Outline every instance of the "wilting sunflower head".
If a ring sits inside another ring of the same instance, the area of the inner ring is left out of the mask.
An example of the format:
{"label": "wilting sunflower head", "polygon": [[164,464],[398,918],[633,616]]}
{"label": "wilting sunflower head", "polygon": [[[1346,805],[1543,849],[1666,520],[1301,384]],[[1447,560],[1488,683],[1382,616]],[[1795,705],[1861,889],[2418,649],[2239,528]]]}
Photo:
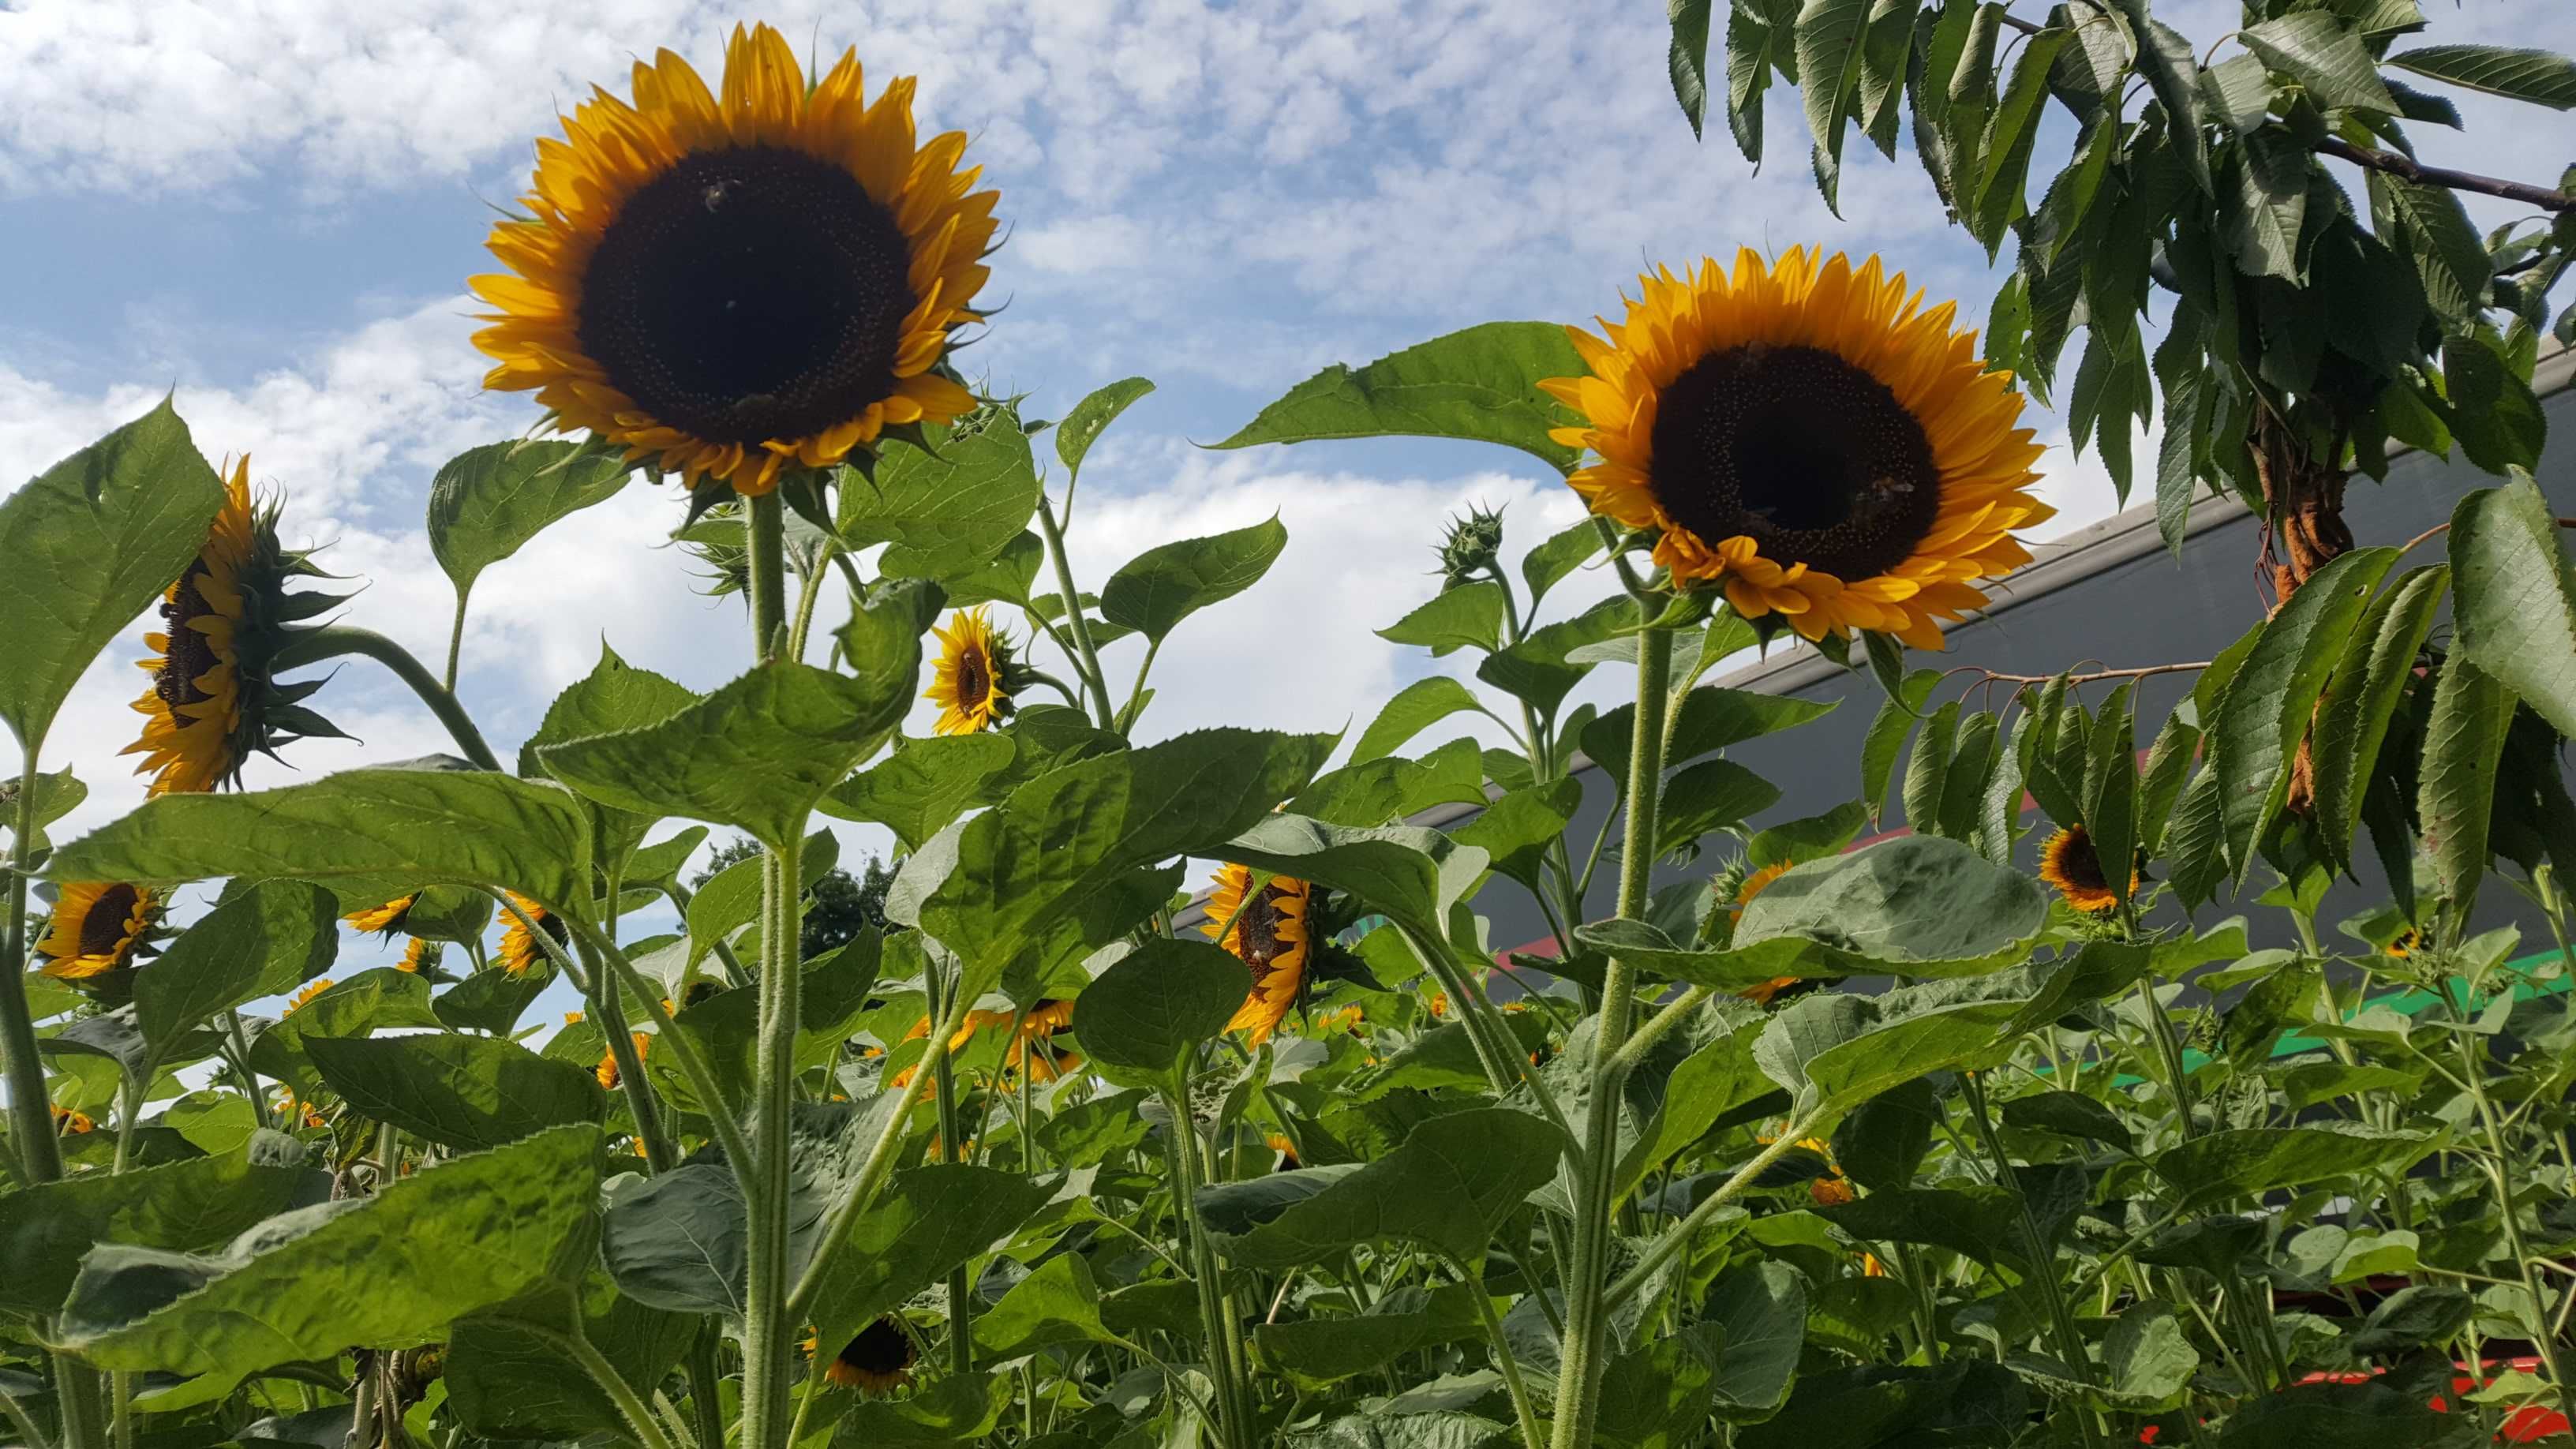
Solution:
{"label": "wilting sunflower head", "polygon": [[[2059,830],[2042,845],[2039,872],[2042,880],[2056,888],[2069,906],[2080,913],[2097,914],[2113,910],[2119,902],[2087,829],[2079,823]],[[2133,868],[2129,894],[2134,895],[2142,879]]]}
{"label": "wilting sunflower head", "polygon": [[889,429],[941,423],[971,410],[975,400],[945,364],[954,331],[978,318],[971,304],[986,280],[997,192],[973,190],[979,168],[962,168],[963,132],[916,140],[911,78],[892,79],[870,104],[854,50],[812,87],[785,38],[764,25],[733,31],[718,89],[668,49],[633,67],[631,100],[598,89],[563,122],[564,140],[541,139],[525,216],[497,223],[486,243],[509,271],[470,279],[473,291],[497,309],[475,344],[495,361],[487,387],[534,391],[557,431],[594,433],[641,465],[755,496],[773,490],[785,469],[823,470],[871,449]]}
{"label": "wilting sunflower head", "polygon": [[1494,567],[1504,538],[1500,510],[1488,511],[1472,505],[1466,517],[1450,519],[1438,550],[1444,591],[1460,587]]}
{"label": "wilting sunflower head", "polygon": [[946,626],[933,628],[940,645],[933,682],[923,696],[942,707],[935,728],[940,735],[972,734],[996,727],[1012,713],[1011,695],[1022,685],[1011,641],[991,624],[986,606],[980,606],[953,612]]}
{"label": "wilting sunflower head", "polygon": [[1253,895],[1251,870],[1238,864],[1222,865],[1213,882],[1201,930],[1252,970],[1252,989],[1225,1029],[1246,1031],[1255,1047],[1269,1039],[1299,999],[1308,966],[1310,917],[1314,901],[1310,883],[1274,875]]}
{"label": "wilting sunflower head", "polygon": [[346,737],[301,701],[321,687],[321,679],[286,685],[274,679],[279,654],[310,628],[297,625],[340,602],[340,596],[287,590],[291,579],[323,576],[304,553],[283,549],[278,538],[276,501],[253,504],[246,455],[233,466],[222,506],[197,557],[167,590],[160,608],[164,627],[145,636],[153,655],[138,662],[154,681],[133,706],[146,720],[140,737],[122,752],[145,756],[136,773],[151,777],[150,794],[196,793],[235,783],[247,758],[308,736]]}
{"label": "wilting sunflower head", "polygon": [[[552,958],[546,947],[520,918],[518,914],[504,913],[508,922],[501,940],[498,959],[503,969],[513,975],[520,975],[549,963]],[[506,892],[510,900],[527,919],[559,945],[569,940],[569,926],[537,902],[514,892]]]}
{"label": "wilting sunflower head", "polygon": [[152,890],[125,883],[74,882],[62,885],[37,951],[44,959],[42,973],[63,980],[87,980],[128,969],[149,937],[162,905]]}
{"label": "wilting sunflower head", "polygon": [[2023,399],[1976,357],[1973,333],[1952,331],[1955,303],[1929,309],[1873,256],[1860,265],[1795,247],[1772,266],[1746,248],[1730,274],[1712,258],[1678,279],[1667,269],[1645,277],[1621,324],[1568,330],[1591,375],[1540,384],[1585,419],[1551,436],[1596,456],[1569,480],[1596,514],[1657,536],[1653,556],[1680,587],[1712,583],[1748,621],[1779,615],[1804,638],[1879,631],[1921,648],[1941,648],[1940,624],[1988,602],[1973,584],[2030,560],[2012,533],[2054,514],[2028,493],[2042,449],[2018,423]]}

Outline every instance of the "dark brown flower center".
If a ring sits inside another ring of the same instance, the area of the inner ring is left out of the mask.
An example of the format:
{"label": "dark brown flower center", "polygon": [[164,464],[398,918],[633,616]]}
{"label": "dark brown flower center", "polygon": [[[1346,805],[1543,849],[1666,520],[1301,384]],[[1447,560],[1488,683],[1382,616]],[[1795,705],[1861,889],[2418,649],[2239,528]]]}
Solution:
{"label": "dark brown flower center", "polygon": [[578,332],[583,351],[604,368],[610,383],[658,421],[710,442],[743,444],[808,436],[851,418],[891,394],[903,322],[917,302],[909,283],[910,247],[894,216],[842,167],[783,147],[754,146],[694,153],[633,193],[598,242],[583,279]]}
{"label": "dark brown flower center", "polygon": [[913,1349],[910,1337],[889,1318],[880,1318],[864,1329],[843,1348],[837,1357],[841,1363],[857,1370],[875,1374],[891,1374],[909,1367],[913,1360]]}
{"label": "dark brown flower center", "polygon": [[1279,930],[1284,917],[1278,903],[1291,893],[1275,884],[1265,886],[1257,898],[1245,908],[1239,924],[1241,957],[1257,974],[1266,971],[1274,960],[1291,944],[1282,939]]}
{"label": "dark brown flower center", "polygon": [[2058,862],[2060,872],[2068,882],[2084,890],[2097,891],[2108,889],[2109,883],[2088,832],[2079,826],[2068,829],[2059,849]]}
{"label": "dark brown flower center", "polygon": [[1940,509],[1939,474],[1925,430],[1886,385],[1862,369],[1821,348],[1753,344],[1705,356],[1661,392],[1651,441],[1654,494],[1670,517],[1711,545],[1739,535],[1753,537],[1765,557],[1784,565],[1801,563],[1849,582],[1878,575],[1904,561],[1931,530]]}
{"label": "dark brown flower center", "polygon": [[961,708],[970,708],[985,701],[990,692],[991,676],[986,656],[980,647],[970,645],[960,650],[957,662],[956,680],[958,703]]}
{"label": "dark brown flower center", "polygon": [[136,905],[139,893],[135,887],[120,883],[109,887],[93,902],[82,917],[79,933],[80,952],[85,955],[105,956],[114,954],[127,937],[126,925]]}
{"label": "dark brown flower center", "polygon": [[213,611],[198,590],[198,583],[208,572],[202,561],[192,563],[173,592],[159,607],[168,641],[163,663],[155,674],[155,693],[167,708],[199,704],[210,698],[195,682],[219,664],[208,636],[189,626],[192,621]]}

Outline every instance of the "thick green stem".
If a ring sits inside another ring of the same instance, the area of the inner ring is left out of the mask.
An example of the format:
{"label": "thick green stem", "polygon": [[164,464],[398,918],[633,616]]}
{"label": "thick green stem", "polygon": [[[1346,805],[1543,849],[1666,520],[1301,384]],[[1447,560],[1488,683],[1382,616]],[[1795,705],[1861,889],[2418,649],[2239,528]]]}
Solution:
{"label": "thick green stem", "polygon": [[801,661],[805,655],[812,622],[819,599],[821,582],[827,577],[825,566],[827,559],[833,556],[833,546],[826,544],[803,581],[785,657]]}
{"label": "thick green stem", "polygon": [[[50,1097],[37,1049],[31,1009],[25,995],[23,974],[30,955],[28,891],[36,830],[38,741],[22,749],[9,869],[5,983],[0,983],[0,1076],[5,1076],[12,1138],[21,1169],[33,1183],[53,1182],[62,1176],[62,1163],[50,1108]],[[67,1354],[53,1354],[61,1432],[65,1449],[99,1449],[103,1427],[98,1419],[99,1381],[94,1371]]]}
{"label": "thick green stem", "polygon": [[[803,821],[797,820],[767,852],[763,872],[758,1031],[754,1069],[753,1160],[739,1167],[746,1211],[745,1371],[741,1449],[785,1449],[788,1420],[788,1384],[795,1333],[789,1314],[790,1120],[800,999],[797,947]],[[748,499],[746,512],[751,616],[756,660],[770,662],[786,644],[783,503],[775,492]]]}
{"label": "thick green stem", "polygon": [[2561,1414],[2576,1420],[2576,1391],[2572,1391],[2558,1333],[2548,1321],[2543,1287],[2518,1219],[2518,1203],[2512,1180],[2514,1157],[2509,1154],[2505,1132],[2485,1086],[2485,1070],[2475,1054],[2482,1039],[2466,1031],[2455,1034],[2461,1065],[2487,1142],[2488,1156],[2484,1166],[2496,1194],[2500,1223],[2530,1305],[2534,1344],[2548,1371]]}
{"label": "thick green stem", "polygon": [[717,1359],[717,1346],[721,1333],[716,1320],[710,1319],[691,1345],[686,1361],[691,1415],[696,1440],[701,1449],[724,1449],[725,1431],[720,1398],[722,1378]]}
{"label": "thick green stem", "polygon": [[[1995,1181],[2013,1195],[2030,1275],[2046,1307],[2059,1356],[2078,1381],[2089,1385],[2096,1381],[2093,1364],[2075,1324],[2055,1269],[2055,1252],[2039,1228],[1993,1126],[1982,1083],[1975,1072],[1963,1072],[1960,1077],[1979,1138],[1991,1158]],[[2100,1443],[2100,1427],[2091,1408],[2078,1404],[2072,1411],[2088,1445]]]}
{"label": "thick green stem", "polygon": [[1525,1449],[1543,1449],[1544,1440],[1533,1404],[1500,1319],[1493,1309],[1491,1297],[1480,1275],[1453,1260],[1451,1266],[1459,1273],[1478,1311],[1497,1365],[1503,1376],[1514,1407]]}
{"label": "thick green stem", "polygon": [[1163,1095],[1170,1119],[1167,1142],[1175,1210],[1182,1228],[1208,1349],[1210,1371],[1217,1380],[1220,1440],[1229,1449],[1252,1449],[1246,1400],[1239,1370],[1239,1332],[1225,1306],[1225,1295],[1196,1200],[1199,1187],[1196,1129],[1181,1091],[1167,1086]]}
{"label": "thick green stem", "polygon": [[[1568,1312],[1554,1413],[1553,1449],[1589,1449],[1606,1357],[1608,1257],[1616,1208],[1617,1127],[1623,1070],[1619,1057],[1633,1022],[1636,971],[1632,962],[1614,957],[1606,968],[1594,1043],[1595,1075],[1583,1131],[1583,1175],[1576,1204],[1574,1246],[1567,1272]],[[1672,645],[1669,631],[1648,627],[1639,636],[1637,694],[1624,806],[1626,814],[1618,913],[1622,919],[1643,919],[1648,902],[1665,742],[1664,718],[1669,699],[1665,685]],[[1653,597],[1639,598],[1639,623],[1651,626],[1657,611]]]}
{"label": "thick green stem", "polygon": [[649,1407],[605,1356],[589,1341],[576,1314],[568,1332],[529,1325],[575,1360],[606,1394],[627,1422],[633,1437],[644,1449],[670,1449],[668,1439],[660,1430]]}
{"label": "thick green stem", "polygon": [[1654,1274],[1768,1167],[1814,1130],[1820,1117],[1812,1114],[1799,1117],[1783,1129],[1777,1138],[1692,1209],[1690,1213],[1658,1239],[1632,1267],[1604,1294],[1604,1312],[1614,1311],[1641,1291]]}
{"label": "thick green stem", "polygon": [[1114,732],[1116,716],[1106,690],[1105,679],[1069,564],[1063,534],[1048,501],[1042,494],[1038,501],[1036,513],[1066,611],[1067,626],[1078,648],[1078,662],[1086,689],[1092,698],[1099,728]]}
{"label": "thick green stem", "polygon": [[[939,1127],[939,1152],[942,1161],[955,1164],[966,1159],[952,1057],[943,1051],[932,1060],[934,1100]],[[951,1360],[955,1372],[962,1376],[973,1373],[973,1347],[971,1337],[972,1287],[965,1264],[961,1263],[951,1270],[946,1284],[949,1308]],[[958,982],[941,980],[939,970],[933,966],[929,980],[932,987],[931,1015],[945,1019],[943,991],[956,992]]]}
{"label": "thick green stem", "polygon": [[462,637],[466,620],[468,595],[466,589],[460,589],[453,614],[447,654],[441,681],[442,687],[451,693],[454,691],[460,664]]}
{"label": "thick green stem", "polygon": [[369,658],[388,668],[428,706],[470,761],[482,769],[500,771],[502,766],[453,692],[399,642],[373,631],[346,625],[333,625],[317,630],[277,654],[271,669],[280,673],[331,658],[354,655]]}

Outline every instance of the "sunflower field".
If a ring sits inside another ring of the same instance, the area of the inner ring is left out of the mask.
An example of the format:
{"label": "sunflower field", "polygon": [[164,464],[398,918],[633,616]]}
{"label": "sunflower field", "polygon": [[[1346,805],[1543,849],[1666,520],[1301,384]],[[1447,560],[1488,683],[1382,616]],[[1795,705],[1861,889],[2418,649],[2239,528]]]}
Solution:
{"label": "sunflower field", "polygon": [[[1312,376],[1216,447],[1416,436],[1497,445],[1563,479],[1587,516],[1536,539],[1479,510],[1446,529],[1418,607],[1385,628],[1427,671],[1342,733],[1155,728],[1152,665],[1175,630],[1212,629],[1292,542],[1278,521],[1155,547],[1088,581],[1068,555],[1085,457],[1152,382],[1112,381],[1053,419],[978,384],[965,346],[994,328],[1007,222],[962,133],[918,134],[913,85],[749,25],[708,72],[666,49],[573,107],[487,243],[486,387],[532,395],[529,433],[455,456],[428,490],[428,537],[456,604],[444,667],[333,616],[347,593],[243,457],[215,464],[167,401],[0,499],[0,714],[12,733],[0,1210],[0,1442],[49,1449],[1014,1446],[1029,1449],[1695,1449],[1699,1446],[2437,1446],[2565,1441],[2576,1382],[2576,953],[2566,872],[2576,868],[2576,570],[2545,492],[2537,367],[2576,333],[2551,292],[2576,259],[2576,169],[2553,186],[2419,166],[2405,128],[2458,122],[2443,87],[2576,107],[2576,63],[2536,51],[2434,43],[2417,0],[2247,0],[2238,32],[2185,38],[2135,0],[2065,0],[2034,19],[1987,0],[1672,0],[1674,119],[1761,158],[1764,92],[1795,87],[1829,203],[1853,132],[1892,157],[1903,125],[1958,228],[2015,256],[1978,326],[1881,256],[1712,236],[1580,325],[1500,320]],[[2041,406],[2065,414],[2126,495],[2136,461],[2177,551],[2196,505],[2261,518],[2262,616],[2212,659],[2026,676],[1930,656],[2010,589],[2045,519]],[[702,694],[603,650],[504,758],[456,689],[478,576],[587,508],[657,509],[747,626],[731,681]],[[1828,705],[1710,681],[1753,651],[1820,656],[1878,700],[1842,804],[1798,818],[1732,749],[1808,727]],[[138,810],[71,839],[49,836],[87,787],[42,764],[73,682],[118,651],[140,657]],[[454,749],[245,791],[244,762],[329,735],[332,668],[390,671]],[[2420,537],[2356,538],[2342,499],[2410,448],[2491,474]],[[840,874],[835,821],[891,833],[892,878]],[[2461,192],[2526,204],[2530,219],[2481,236]],[[1493,939],[1503,904],[1547,921],[1538,947]],[[2325,916],[2330,886],[2386,882],[2366,911]],[[344,940],[374,935],[396,964],[339,970]],[[2054,178],[2030,176],[2042,130],[2072,142]],[[2157,456],[2132,460],[2130,420],[2161,416]],[[1629,703],[1569,703],[1605,677]]]}

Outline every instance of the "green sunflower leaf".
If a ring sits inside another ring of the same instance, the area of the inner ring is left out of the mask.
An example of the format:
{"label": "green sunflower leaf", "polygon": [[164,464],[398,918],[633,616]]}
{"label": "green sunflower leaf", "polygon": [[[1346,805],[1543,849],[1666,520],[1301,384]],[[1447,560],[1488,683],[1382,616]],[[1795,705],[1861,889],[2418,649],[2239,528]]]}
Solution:
{"label": "green sunflower leaf", "polygon": [[151,412],[58,463],[0,502],[0,630],[0,715],[23,746],[42,740],[66,697],[95,657],[181,576],[206,542],[209,523],[225,503],[225,491],[167,398]]}
{"label": "green sunflower leaf", "polygon": [[1075,1001],[1074,1030],[1093,1061],[1152,1075],[1157,1082],[1176,1070],[1189,1052],[1220,1034],[1251,991],[1251,975],[1241,960],[1207,942],[1153,937],[1114,963],[1082,991]]}
{"label": "green sunflower leaf", "polygon": [[272,881],[235,893],[184,930],[162,955],[140,968],[132,986],[137,1026],[156,1056],[164,1055],[180,1037],[212,1015],[256,996],[283,993],[329,969],[340,944],[335,900],[328,892],[297,881]]}
{"label": "green sunflower leaf", "polygon": [[442,1026],[430,1003],[429,982],[417,975],[386,967],[364,971],[327,987],[260,1033],[252,1043],[249,1062],[256,1071],[291,1085],[300,1097],[312,1095],[317,1082],[305,1047],[310,1038],[356,1038],[380,1029]]}
{"label": "green sunflower leaf", "polygon": [[1481,1262],[1494,1229],[1534,1190],[1554,1177],[1564,1138],[1542,1118],[1503,1108],[1477,1108],[1430,1119],[1415,1127],[1396,1150],[1366,1166],[1304,1169],[1200,1190],[1198,1203],[1219,1251],[1236,1262],[1270,1269],[1332,1259],[1355,1244],[1391,1240],[1417,1244],[1463,1263]]}
{"label": "green sunflower leaf", "polygon": [[301,878],[330,884],[361,877],[374,900],[391,899],[428,882],[515,889],[553,904],[588,899],[591,835],[578,798],[556,786],[483,771],[449,768],[434,759],[415,766],[351,770],[304,785],[238,794],[161,795],[120,819],[62,847],[46,862],[50,879],[112,880],[164,886],[220,877]]}
{"label": "green sunflower leaf", "polygon": [[[53,773],[38,773],[33,778],[35,804],[33,826],[40,846],[45,828],[84,802],[89,794],[86,786],[67,769]],[[0,839],[15,828],[21,789],[27,788],[22,778],[0,781]]]}
{"label": "green sunflower leaf", "polygon": [[835,818],[876,822],[891,830],[904,851],[915,850],[977,800],[984,785],[1012,767],[1018,749],[1014,735],[990,732],[900,740],[888,759],[850,777],[827,794],[817,808]]}
{"label": "green sunflower leaf", "polygon": [[930,450],[897,444],[884,447],[877,455],[872,479],[847,466],[837,473],[836,523],[843,543],[854,550],[887,543],[879,571],[890,577],[929,578],[969,575],[1004,552],[1027,527],[1039,502],[1040,486],[1027,433],[1005,410],[979,414],[972,429],[933,430]]}
{"label": "green sunflower leaf", "polygon": [[56,1313],[71,1289],[84,1255],[97,1245],[111,1243],[178,1252],[210,1251],[295,1204],[299,1197],[318,1197],[329,1190],[327,1180],[310,1168],[255,1162],[239,1151],[126,1171],[120,1175],[89,1173],[0,1194],[0,1258],[11,1270],[0,1278],[0,1313],[34,1317]]}
{"label": "green sunflower leaf", "polygon": [[1587,371],[1561,325],[1542,322],[1493,322],[1451,333],[1354,369],[1337,363],[1289,391],[1216,448],[1234,449],[1262,444],[1387,436],[1430,436],[1496,443],[1530,453],[1561,473],[1573,469],[1580,453],[1549,438],[1550,430],[1578,420],[1536,386],[1541,380],[1585,375]]}
{"label": "green sunflower leaf", "polygon": [[909,702],[909,695],[795,662],[780,660],[765,663],[657,724],[543,746],[536,755],[548,772],[597,803],[649,816],[682,816],[732,826],[777,849],[792,847],[815,803],[875,749]]}
{"label": "green sunflower leaf", "polygon": [[1285,813],[1265,816],[1249,829],[1211,850],[1222,859],[1289,877],[1318,882],[1353,895],[1392,916],[1433,933],[1484,872],[1489,859],[1482,848],[1457,844],[1436,831],[1412,826],[1341,827]]}
{"label": "green sunflower leaf", "polygon": [[360,1115],[444,1146],[470,1151],[503,1145],[556,1125],[601,1122],[607,1104],[591,1073],[571,1063],[549,1060],[511,1041],[447,1033],[378,1038],[306,1037],[302,1048],[324,1083]]}
{"label": "green sunflower leaf", "polygon": [[1061,766],[1018,787],[995,808],[942,831],[908,857],[886,902],[891,918],[924,930],[968,963],[968,978],[961,987],[970,997],[988,989],[1015,958],[1046,941],[1053,922],[1138,867],[1211,850],[1244,830],[1305,784],[1335,745],[1335,737],[1228,729],[1193,732],[1145,748],[1106,754]]}
{"label": "green sunflower leaf", "polygon": [[1180,540],[1150,548],[1119,568],[1101,589],[1100,612],[1110,623],[1132,629],[1157,643],[1190,614],[1243,592],[1265,575],[1287,544],[1287,529],[1276,518],[1213,536]]}
{"label": "green sunflower leaf", "polygon": [[505,1148],[432,1165],[368,1198],[322,1203],[269,1220],[241,1234],[220,1254],[201,1257],[141,1246],[103,1245],[87,1255],[58,1324],[59,1341],[101,1368],[188,1374],[192,1380],[143,1401],[158,1408],[212,1401],[250,1374],[282,1363],[331,1358],[352,1345],[392,1348],[442,1341],[455,1318],[518,1295],[576,1265],[595,1210],[601,1141],[598,1127],[558,1127]]}
{"label": "green sunflower leaf", "polygon": [[984,1356],[999,1359],[1018,1357],[1055,1344],[1103,1341],[1113,1338],[1100,1319],[1100,1295],[1087,1260],[1077,1253],[1068,1253],[1051,1259],[1009,1290],[990,1310],[973,1321],[973,1334],[977,1348]]}
{"label": "green sunflower leaf", "polygon": [[1482,707],[1473,692],[1457,679],[1444,675],[1433,675],[1416,681],[1396,693],[1381,709],[1352,750],[1350,764],[1360,764],[1389,755],[1430,725],[1455,713],[1480,711]]}
{"label": "green sunflower leaf", "polygon": [[1972,976],[2009,966],[2023,960],[2046,925],[2047,900],[2038,883],[1959,842],[1914,834],[1795,867],[1769,884],[1745,910],[1734,937],[1738,951],[1781,939],[1798,939],[1846,972],[1884,971],[1915,977]]}
{"label": "green sunflower leaf", "polygon": [[633,471],[619,453],[569,441],[523,439],[475,447],[445,463],[432,480],[426,525],[433,554],[454,585],[461,607],[482,570],[509,558],[551,524],[575,512],[605,501],[623,489]]}
{"label": "green sunflower leaf", "polygon": [[1069,470],[1077,474],[1090,448],[1111,423],[1135,402],[1155,390],[1155,384],[1144,377],[1131,377],[1105,385],[1085,397],[1068,413],[1056,429],[1055,449]]}
{"label": "green sunflower leaf", "polygon": [[2178,1189],[2189,1206],[2205,1207],[2240,1196],[2403,1169],[2437,1145],[2429,1133],[2413,1130],[2381,1130],[2344,1122],[2283,1128],[2240,1128],[2210,1133],[2160,1152],[2150,1162],[2156,1173]]}
{"label": "green sunflower leaf", "polygon": [[1436,658],[1466,647],[1489,653],[1499,645],[1507,599],[1501,586],[1489,580],[1479,580],[1442,591],[1395,623],[1375,633],[1392,643],[1428,648]]}
{"label": "green sunflower leaf", "polygon": [[696,1318],[655,1309],[618,1294],[606,1274],[594,1269],[575,1290],[553,1283],[516,1301],[460,1319],[449,1336],[443,1376],[449,1399],[467,1432],[495,1439],[571,1441],[596,1434],[623,1436],[633,1432],[616,1406],[586,1370],[558,1345],[578,1312],[581,1333],[629,1384],[657,1384],[671,1371],[701,1326]]}

